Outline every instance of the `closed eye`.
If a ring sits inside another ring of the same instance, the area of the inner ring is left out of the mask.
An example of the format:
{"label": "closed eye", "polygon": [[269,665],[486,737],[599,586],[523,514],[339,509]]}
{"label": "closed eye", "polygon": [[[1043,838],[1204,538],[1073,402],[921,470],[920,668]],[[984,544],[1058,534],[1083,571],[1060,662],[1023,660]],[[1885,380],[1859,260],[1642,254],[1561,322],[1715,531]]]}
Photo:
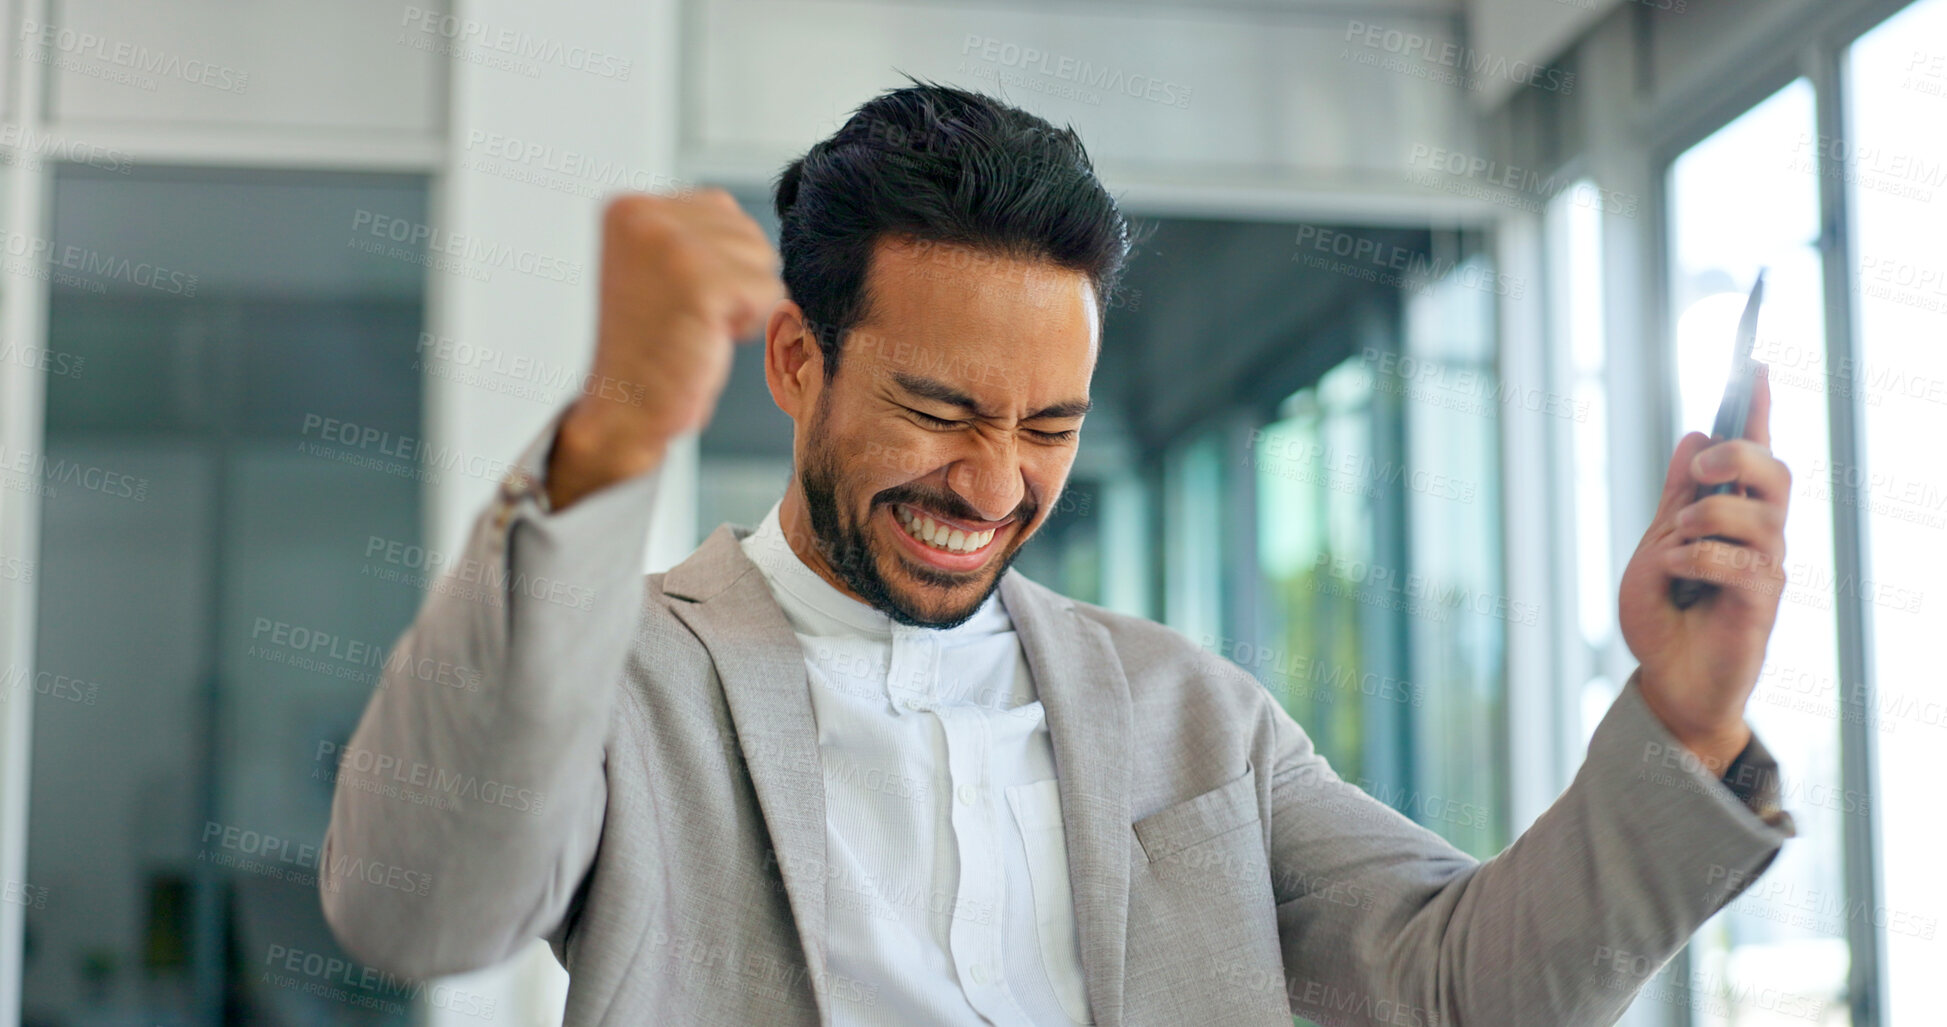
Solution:
{"label": "closed eye", "polygon": [[[938,430],[949,430],[964,426],[966,421],[943,419],[911,407],[905,407],[923,426]],[[1063,443],[1074,440],[1078,434],[1079,429],[1070,429],[1058,431],[1041,431],[1030,429],[1024,429],[1031,435],[1042,441],[1050,443]]]}
{"label": "closed eye", "polygon": [[964,422],[953,420],[943,419],[912,408],[905,408],[924,425],[931,428],[948,429],[960,426]]}

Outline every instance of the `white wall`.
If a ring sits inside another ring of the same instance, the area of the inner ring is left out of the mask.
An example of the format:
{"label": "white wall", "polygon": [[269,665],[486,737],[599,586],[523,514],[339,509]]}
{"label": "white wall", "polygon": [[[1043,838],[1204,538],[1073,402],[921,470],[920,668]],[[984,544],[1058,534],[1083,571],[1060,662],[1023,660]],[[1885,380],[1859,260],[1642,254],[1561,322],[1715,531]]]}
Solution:
{"label": "white wall", "polygon": [[[1548,64],[1554,62],[1573,42],[1626,0],[1471,0],[1468,6],[1468,43],[1474,59],[1489,62],[1503,61]],[[1479,109],[1485,111],[1498,107],[1522,85],[1510,75],[1492,75],[1481,78],[1482,86],[1477,95]],[[1634,0],[1653,8],[1668,8],[1673,13],[1680,12],[1695,0]]]}
{"label": "white wall", "polygon": [[692,0],[686,26],[683,168],[698,176],[761,184],[875,93],[904,83],[901,72],[1002,96],[1057,123],[1077,128],[1111,189],[1134,197],[1156,212],[1196,199],[1245,194],[1251,206],[1286,204],[1309,194],[1340,214],[1411,207],[1423,223],[1426,209],[1456,210],[1450,199],[1404,183],[1407,158],[1417,144],[1471,150],[1474,136],[1466,90],[1425,77],[1417,61],[1400,70],[1366,62],[1394,57],[1384,46],[1364,43],[1366,25],[1413,34],[1437,47],[1458,40],[1458,12],[1442,4],[1138,4],[886,3],[873,0]]}
{"label": "white wall", "polygon": [[[154,4],[144,0],[61,0],[51,4],[44,34],[20,25],[16,41],[52,38],[54,60],[89,67],[91,74],[61,74],[50,98],[51,119],[73,127],[134,122],[248,129],[435,134],[439,131],[441,61],[436,55],[401,44],[405,5],[393,0],[341,0],[327,5],[291,0],[262,0],[244,5],[207,1]],[[443,8],[441,0],[419,0],[419,8]],[[119,52],[124,56],[104,63],[96,54]]]}
{"label": "white wall", "polygon": [[[534,273],[498,266],[485,278],[435,271],[429,281],[429,330],[440,338],[530,359],[543,366],[587,369],[594,338],[601,196],[623,189],[670,189],[675,183],[677,7],[674,0],[577,0],[541,5],[510,0],[459,0],[454,13],[553,57],[505,67],[489,60],[456,60],[450,64],[451,110],[433,217],[435,230],[467,235],[537,257]],[[512,460],[567,397],[531,398],[459,383],[457,378],[435,374],[427,379],[427,438],[431,444],[497,460]],[[455,985],[497,999],[517,1024],[558,1022],[567,979],[540,942],[507,966],[469,976]],[[695,473],[692,443],[667,470],[647,559],[658,570],[687,554],[694,542]],[[456,548],[497,482],[456,476],[427,492],[428,539],[448,552]],[[426,1022],[435,1027],[458,1014],[433,1009]]]}

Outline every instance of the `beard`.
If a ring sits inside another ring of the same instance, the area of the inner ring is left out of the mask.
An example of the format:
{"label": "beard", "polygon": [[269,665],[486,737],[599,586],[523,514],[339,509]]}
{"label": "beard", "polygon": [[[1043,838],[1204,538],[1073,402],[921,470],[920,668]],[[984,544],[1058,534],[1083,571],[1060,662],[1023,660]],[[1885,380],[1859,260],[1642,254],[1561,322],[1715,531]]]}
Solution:
{"label": "beard", "polygon": [[[840,474],[835,446],[827,445],[823,396],[807,443],[807,462],[799,476],[816,548],[835,574],[867,604],[904,625],[933,628],[952,628],[971,618],[987,600],[1027,539],[1020,536],[984,573],[989,575],[977,598],[942,609],[936,604],[926,604],[892,586],[880,569],[881,553],[867,527],[878,506],[905,503],[965,520],[983,520],[961,497],[912,485],[895,486],[874,496],[863,522],[848,519],[836,490]],[[884,556],[899,565],[925,589],[938,589],[941,595],[968,584],[970,577],[914,564],[895,552]],[[1026,497],[1016,513],[1016,524],[1031,524],[1035,508]]]}

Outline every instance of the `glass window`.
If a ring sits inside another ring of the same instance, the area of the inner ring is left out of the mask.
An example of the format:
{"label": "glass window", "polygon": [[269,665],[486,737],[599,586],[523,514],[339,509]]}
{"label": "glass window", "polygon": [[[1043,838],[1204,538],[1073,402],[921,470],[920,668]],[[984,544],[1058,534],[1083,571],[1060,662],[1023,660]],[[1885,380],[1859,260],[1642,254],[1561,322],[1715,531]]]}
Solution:
{"label": "glass window", "polygon": [[[1792,499],[1787,535],[1787,587],[1747,719],[1781,760],[1784,803],[1795,816],[1801,836],[1785,849],[1761,879],[1702,929],[1691,946],[1694,1023],[1739,1025],[1804,1024],[1806,1010],[1817,1010],[1819,1024],[1847,1024],[1846,985],[1849,962],[1843,908],[1842,837],[1849,800],[1841,786],[1831,507],[1829,501],[1802,489]],[[1669,172],[1670,280],[1680,432],[1710,429],[1724,386],[1737,324],[1756,273],[1769,268],[1754,356],[1772,367],[1771,446],[1804,483],[1830,453],[1823,365],[1819,199],[1816,179],[1798,159],[1816,132],[1813,89],[1801,78],[1679,156]]]}
{"label": "glass window", "polygon": [[1888,987],[1883,1021],[1895,1025],[1939,1020],[1938,978],[1947,956],[1941,921],[1947,914],[1947,885],[1937,867],[1947,839],[1936,792],[1937,755],[1947,740],[1947,689],[1941,682],[1938,645],[1947,601],[1939,592],[1947,577],[1947,464],[1939,454],[1947,416],[1947,261],[1940,244],[1947,236],[1947,83],[1947,0],[1923,0],[1859,39],[1851,48],[1846,88],[1852,137],[1840,148],[1820,143],[1849,183],[1854,225],[1858,343],[1856,367],[1840,369],[1830,379],[1833,388],[1850,387],[1864,408],[1863,466],[1800,467],[1801,499],[1829,497],[1835,483],[1860,486],[1869,554],[1857,595],[1868,604],[1876,696],[1869,716],[1878,755],[1876,804],[1884,904],[1871,911],[1882,932]]}
{"label": "glass window", "polygon": [[1493,371],[1493,286],[1501,281],[1482,258],[1431,260],[1403,296],[1400,347],[1368,347],[1283,401],[1276,419],[1253,432],[1248,455],[1258,501],[1257,568],[1260,577],[1257,645],[1225,653],[1254,672],[1343,776],[1482,859],[1506,845],[1505,642],[1509,621],[1533,614],[1502,596],[1498,472],[1499,403],[1508,400]]}
{"label": "glass window", "polygon": [[1257,674],[1276,699],[1309,734],[1320,753],[1349,781],[1369,777],[1365,758],[1366,710],[1359,687],[1375,611],[1357,601],[1358,584],[1370,576],[1377,544],[1369,508],[1378,492],[1356,468],[1372,460],[1370,403],[1372,383],[1355,356],[1326,374],[1316,386],[1298,391],[1281,405],[1279,418],[1255,433],[1251,453],[1259,505],[1259,571],[1262,576],[1263,651],[1226,654]]}
{"label": "glass window", "polygon": [[1400,494],[1406,508],[1406,595],[1412,600],[1419,580],[1419,602],[1409,602],[1405,624],[1413,748],[1409,757],[1418,798],[1405,811],[1477,857],[1491,856],[1509,842],[1505,811],[1508,736],[1505,700],[1506,637],[1510,631],[1539,631],[1539,610],[1530,602],[1510,600],[1503,589],[1499,471],[1500,402],[1532,402],[1501,385],[1494,364],[1495,294],[1512,284],[1477,254],[1407,297],[1405,347],[1417,381],[1437,385],[1449,395],[1402,396],[1404,460]]}
{"label": "glass window", "polygon": [[1573,558],[1570,562],[1576,611],[1574,635],[1569,636],[1571,683],[1579,685],[1579,737],[1571,739],[1572,766],[1577,765],[1590,737],[1622,687],[1605,672],[1618,639],[1616,601],[1618,584],[1610,555],[1612,540],[1607,393],[1607,355],[1603,321],[1602,209],[1596,184],[1585,178],[1551,199],[1545,214],[1555,280],[1551,309],[1551,334],[1560,342],[1552,355],[1562,365],[1550,377],[1565,389],[1570,401],[1561,426],[1566,459],[1557,455],[1555,466],[1571,480],[1563,526]]}
{"label": "glass window", "polygon": [[[420,545],[421,489],[448,473],[422,443],[418,355],[426,274],[418,248],[348,252],[346,228],[361,211],[423,223],[427,184],[417,177],[153,168],[125,176],[65,167],[54,177],[52,251],[85,255],[86,271],[51,276],[47,350],[63,359],[48,379],[42,517],[36,669],[64,687],[34,702],[28,878],[39,899],[27,907],[22,1013],[26,1024],[409,1023],[410,982],[350,962],[324,923],[315,875],[347,872],[318,862],[340,752],[381,673],[382,658],[422,600],[430,554]],[[289,955],[353,968],[353,982],[285,969]]]}
{"label": "glass window", "polygon": [[1163,471],[1165,565],[1165,623],[1195,640],[1224,638],[1226,630],[1223,620],[1224,553],[1223,548],[1223,501],[1226,478],[1223,462],[1224,432],[1210,428],[1166,452]]}

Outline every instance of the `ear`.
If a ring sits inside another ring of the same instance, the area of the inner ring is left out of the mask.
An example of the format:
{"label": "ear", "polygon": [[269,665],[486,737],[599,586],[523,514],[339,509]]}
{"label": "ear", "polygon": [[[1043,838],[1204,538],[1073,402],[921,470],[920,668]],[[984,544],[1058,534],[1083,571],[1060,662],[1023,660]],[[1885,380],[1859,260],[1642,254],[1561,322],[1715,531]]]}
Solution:
{"label": "ear", "polygon": [[795,420],[800,420],[815,408],[818,394],[824,383],[822,354],[808,326],[801,307],[788,298],[774,309],[767,324],[765,338],[765,371],[768,387],[777,406]]}

